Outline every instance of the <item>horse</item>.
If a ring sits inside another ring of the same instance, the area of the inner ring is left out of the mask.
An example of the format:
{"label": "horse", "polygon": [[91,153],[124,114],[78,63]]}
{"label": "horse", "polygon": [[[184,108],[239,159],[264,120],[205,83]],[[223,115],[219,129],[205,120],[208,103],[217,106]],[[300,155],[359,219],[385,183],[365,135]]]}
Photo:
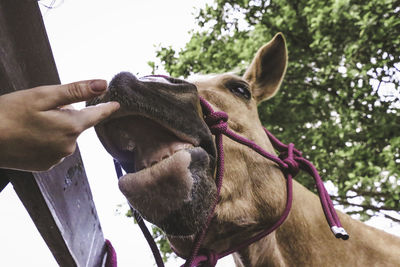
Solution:
{"label": "horse", "polygon": [[[236,266],[398,266],[400,261],[400,238],[362,223],[339,211],[332,211],[342,225],[332,227],[325,222],[326,210],[322,209],[319,197],[291,178],[297,171],[308,167],[299,163],[301,155],[293,146],[285,146],[286,158],[291,155],[291,162],[277,156],[274,138],[266,132],[258,116],[257,105],[277,94],[285,74],[287,65],[287,50],[284,36],[280,33],[259,49],[242,77],[231,73],[197,76],[188,81],[160,75],[152,75],[139,78],[127,72],[118,73],[110,83],[108,91],[103,95],[89,102],[88,106],[109,101],[118,101],[121,105],[120,110],[94,128],[105,149],[122,165],[126,172],[119,181],[120,189],[134,209],[147,220],[162,229],[176,254],[188,260],[186,265],[214,266],[220,257],[232,252]],[[237,138],[222,137],[228,131]],[[271,229],[266,235],[264,229]],[[221,152],[223,157],[221,166]]]}

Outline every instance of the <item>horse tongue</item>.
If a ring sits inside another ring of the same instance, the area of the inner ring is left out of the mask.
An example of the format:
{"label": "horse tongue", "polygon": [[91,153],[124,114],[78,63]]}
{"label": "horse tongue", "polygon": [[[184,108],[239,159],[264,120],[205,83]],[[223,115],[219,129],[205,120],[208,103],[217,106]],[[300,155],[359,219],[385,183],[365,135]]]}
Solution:
{"label": "horse tongue", "polygon": [[129,173],[119,179],[119,185],[120,189],[132,206],[137,210],[147,219],[152,222],[161,220],[173,211],[178,209],[183,205],[184,201],[190,200],[190,194],[193,184],[193,179],[189,167],[191,160],[191,156],[189,152],[185,150],[181,150],[170,157],[149,168],[143,170],[136,173]]}

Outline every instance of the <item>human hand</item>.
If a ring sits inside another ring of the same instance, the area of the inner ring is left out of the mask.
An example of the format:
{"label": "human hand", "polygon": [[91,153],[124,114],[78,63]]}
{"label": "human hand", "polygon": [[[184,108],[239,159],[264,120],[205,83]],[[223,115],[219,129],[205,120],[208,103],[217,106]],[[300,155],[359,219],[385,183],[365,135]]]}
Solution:
{"label": "human hand", "polygon": [[88,107],[81,110],[77,110],[65,105],[88,100],[103,93],[108,86],[105,80],[89,80],[63,85],[57,85],[43,86],[11,93],[0,96],[0,168],[5,168],[34,171],[42,171],[50,169],[75,151],[77,137],[86,129],[93,126],[119,109],[119,103],[111,102]]}

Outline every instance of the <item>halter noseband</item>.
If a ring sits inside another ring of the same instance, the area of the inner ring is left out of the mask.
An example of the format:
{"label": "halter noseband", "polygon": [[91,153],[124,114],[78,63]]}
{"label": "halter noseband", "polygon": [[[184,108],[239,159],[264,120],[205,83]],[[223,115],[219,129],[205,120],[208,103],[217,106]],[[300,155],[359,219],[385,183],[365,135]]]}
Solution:
{"label": "halter noseband", "polygon": [[[295,148],[293,143],[286,145],[281,142],[268,131],[264,128],[266,134],[270,140],[274,148],[280,153],[279,157],[269,153],[253,142],[235,133],[228,128],[228,115],[222,111],[214,111],[210,104],[200,96],[200,101],[204,115],[204,119],[215,139],[217,150],[217,166],[216,177],[217,195],[216,200],[212,206],[211,211],[203,228],[196,236],[190,257],[186,259],[184,267],[203,266],[215,266],[219,259],[231,254],[244,248],[266,236],[278,228],[285,220],[289,214],[292,203],[292,178],[297,175],[300,170],[306,171],[314,178],[321,203],[326,219],[335,237],[347,240],[349,236],[342,226],[332,202],[314,165],[303,157],[301,152]],[[278,164],[285,176],[287,181],[287,199],[286,206],[281,216],[271,227],[252,237],[237,246],[218,253],[208,249],[201,248],[202,244],[215,211],[218,201],[223,181],[224,165],[223,135],[250,148],[262,156]],[[134,215],[151,248],[158,267],[163,267],[164,265],[157,247],[142,219],[138,212],[134,210]],[[121,166],[115,159],[114,162],[118,177],[122,176]]]}

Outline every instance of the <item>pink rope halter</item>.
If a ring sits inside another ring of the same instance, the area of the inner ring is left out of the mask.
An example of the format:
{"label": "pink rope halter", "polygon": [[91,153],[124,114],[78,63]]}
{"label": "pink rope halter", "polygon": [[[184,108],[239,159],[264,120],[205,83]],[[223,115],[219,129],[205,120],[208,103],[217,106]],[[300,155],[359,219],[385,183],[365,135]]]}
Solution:
{"label": "pink rope halter", "polygon": [[[237,134],[229,129],[227,124],[228,118],[227,114],[222,111],[214,111],[210,104],[200,96],[200,101],[204,115],[204,119],[215,139],[217,150],[217,170],[216,174],[217,196],[216,200],[213,204],[211,211],[203,228],[197,235],[191,252],[191,256],[187,258],[184,267],[205,266],[215,266],[219,259],[224,257],[244,248],[266,236],[278,228],[285,220],[289,214],[292,203],[292,178],[297,175],[300,170],[306,171],[314,178],[321,203],[326,219],[335,237],[347,240],[349,236],[342,226],[330,198],[316,169],[312,163],[302,157],[302,153],[295,148],[293,143],[286,145],[281,142],[264,128],[264,130],[271,142],[274,148],[280,153],[279,157],[269,153],[253,142]],[[287,201],[286,206],[280,218],[269,228],[245,241],[237,246],[218,253],[201,247],[214,214],[217,204],[222,186],[224,171],[224,162],[223,135],[250,148],[262,156],[276,163],[282,169],[287,181]],[[155,244],[153,239],[146,237],[156,259],[160,258],[159,251],[157,256],[154,248]],[[116,163],[117,172],[121,173],[120,165]],[[165,265],[157,259],[157,265],[160,267]],[[147,232],[143,228],[141,227],[143,232]]]}

